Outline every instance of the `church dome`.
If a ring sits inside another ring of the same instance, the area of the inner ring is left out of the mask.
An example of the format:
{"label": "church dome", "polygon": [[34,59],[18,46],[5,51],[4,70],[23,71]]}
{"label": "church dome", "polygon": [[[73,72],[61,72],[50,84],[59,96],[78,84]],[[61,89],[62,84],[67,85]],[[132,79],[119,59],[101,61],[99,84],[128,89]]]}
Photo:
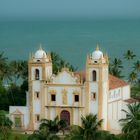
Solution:
{"label": "church dome", "polygon": [[39,50],[36,51],[35,56],[36,59],[46,58],[46,53],[40,46]]}
{"label": "church dome", "polygon": [[98,44],[96,49],[92,54],[92,59],[97,60],[99,60],[102,56],[103,58],[103,54],[99,49]]}

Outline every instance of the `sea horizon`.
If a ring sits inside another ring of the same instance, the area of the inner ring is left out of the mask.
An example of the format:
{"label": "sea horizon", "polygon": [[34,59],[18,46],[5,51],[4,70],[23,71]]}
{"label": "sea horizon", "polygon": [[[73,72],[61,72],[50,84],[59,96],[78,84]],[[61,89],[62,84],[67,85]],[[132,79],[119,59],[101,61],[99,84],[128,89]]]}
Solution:
{"label": "sea horizon", "polygon": [[95,19],[89,18],[59,18],[61,19],[55,18],[25,18],[18,18],[8,19],[0,18],[0,52],[4,52],[4,55],[10,59],[8,60],[28,60],[29,54],[34,53],[39,47],[40,43],[42,44],[42,48],[47,52],[53,51],[60,55],[63,59],[67,61],[71,64],[76,67],[80,70],[85,68],[86,59],[87,53],[92,53],[95,49],[98,42],[100,47],[104,54],[108,54],[111,59],[116,58],[123,59],[123,54],[128,50],[132,50],[137,56],[137,61],[140,57],[140,18],[124,18],[126,19],[118,18],[103,19],[99,18]]}

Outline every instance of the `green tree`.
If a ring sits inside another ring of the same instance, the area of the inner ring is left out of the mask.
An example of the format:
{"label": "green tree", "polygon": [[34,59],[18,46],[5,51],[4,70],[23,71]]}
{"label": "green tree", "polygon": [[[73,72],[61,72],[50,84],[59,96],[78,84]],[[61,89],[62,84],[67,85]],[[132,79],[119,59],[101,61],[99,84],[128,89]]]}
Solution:
{"label": "green tree", "polygon": [[39,128],[40,130],[44,128],[48,128],[49,132],[54,133],[54,134],[60,132],[58,131],[62,131],[64,134],[64,131],[67,127],[67,123],[63,120],[59,120],[59,118],[57,115],[54,119],[54,120],[43,119],[42,118],[41,123]]}
{"label": "green tree", "polygon": [[140,83],[138,83],[134,84],[131,88],[131,96],[134,97],[140,97]]}
{"label": "green tree", "polygon": [[119,120],[122,126],[122,131],[125,135],[126,133],[127,138],[129,138],[129,139],[133,137],[133,140],[139,140],[140,136],[140,103],[134,103],[132,104],[128,104],[128,106],[127,104],[128,110],[121,110],[126,114],[126,118],[123,118]]}
{"label": "green tree", "polygon": [[77,125],[73,125],[70,130],[70,133],[67,135],[66,135],[65,139],[68,140],[96,140],[99,136],[100,134],[101,136],[101,132],[98,130],[101,126],[103,120],[99,120],[98,122],[97,117],[97,115],[90,114],[85,117],[82,116],[81,118],[82,122],[82,127]]}
{"label": "green tree", "polygon": [[137,73],[133,71],[129,74],[128,79],[128,81],[132,84],[137,82]]}
{"label": "green tree", "polygon": [[74,67],[70,64],[64,60],[57,54],[55,52],[51,52],[51,55],[53,67],[53,73],[56,74],[60,71],[62,71],[60,70],[64,67],[68,67],[71,71],[76,71],[77,68]]}
{"label": "green tree", "polygon": [[3,81],[4,80],[4,76],[7,72],[7,59],[4,55],[4,52],[0,53],[0,80]]}
{"label": "green tree", "polygon": [[0,136],[1,140],[7,140],[9,136],[11,129],[12,125],[12,121],[7,117],[6,116],[5,111],[0,111]]}
{"label": "green tree", "polygon": [[112,60],[109,66],[109,70],[110,74],[111,74],[117,77],[121,78],[124,76],[121,75],[122,71],[121,71],[123,67],[122,65],[122,61],[120,59],[114,58],[116,59]]}
{"label": "green tree", "polygon": [[137,62],[135,62],[133,67],[135,71],[140,72],[140,61],[138,59]]}
{"label": "green tree", "polygon": [[132,52],[134,51],[129,50],[128,49],[126,53],[124,53],[124,58],[128,60],[131,60],[135,57],[137,56]]}
{"label": "green tree", "polygon": [[34,131],[34,133],[28,137],[28,140],[60,140],[60,138],[55,134],[50,133],[47,127],[42,127],[44,128]]}

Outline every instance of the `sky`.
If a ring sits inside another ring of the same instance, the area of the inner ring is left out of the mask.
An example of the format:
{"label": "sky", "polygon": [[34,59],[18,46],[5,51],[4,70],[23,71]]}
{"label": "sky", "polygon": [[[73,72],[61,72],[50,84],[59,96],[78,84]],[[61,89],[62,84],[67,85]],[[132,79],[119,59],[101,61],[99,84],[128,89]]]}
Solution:
{"label": "sky", "polygon": [[49,17],[96,17],[94,18],[101,17],[128,17],[140,18],[140,0],[0,0],[0,17]]}

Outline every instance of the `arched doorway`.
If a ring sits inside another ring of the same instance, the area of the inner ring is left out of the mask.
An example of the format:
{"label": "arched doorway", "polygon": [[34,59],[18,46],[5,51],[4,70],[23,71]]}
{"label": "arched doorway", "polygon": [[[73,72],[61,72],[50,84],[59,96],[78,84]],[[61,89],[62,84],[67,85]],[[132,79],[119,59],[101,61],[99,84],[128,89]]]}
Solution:
{"label": "arched doorway", "polygon": [[60,119],[63,120],[65,120],[69,126],[70,124],[70,115],[69,111],[63,110],[60,115]]}
{"label": "arched doorway", "polygon": [[21,128],[22,126],[22,122],[21,115],[15,115],[14,120],[15,124],[15,128]]}

